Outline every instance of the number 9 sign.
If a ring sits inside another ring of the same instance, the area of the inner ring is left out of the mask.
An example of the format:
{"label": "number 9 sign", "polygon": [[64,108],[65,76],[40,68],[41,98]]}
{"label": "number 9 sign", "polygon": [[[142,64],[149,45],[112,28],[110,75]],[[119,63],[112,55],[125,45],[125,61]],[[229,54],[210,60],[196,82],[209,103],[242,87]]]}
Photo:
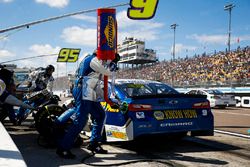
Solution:
{"label": "number 9 sign", "polygon": [[128,17],[131,19],[142,19],[140,20],[147,19],[152,19],[150,18],[154,17],[157,7],[158,3],[159,0],[130,0],[130,4],[131,8],[128,8],[127,13]]}

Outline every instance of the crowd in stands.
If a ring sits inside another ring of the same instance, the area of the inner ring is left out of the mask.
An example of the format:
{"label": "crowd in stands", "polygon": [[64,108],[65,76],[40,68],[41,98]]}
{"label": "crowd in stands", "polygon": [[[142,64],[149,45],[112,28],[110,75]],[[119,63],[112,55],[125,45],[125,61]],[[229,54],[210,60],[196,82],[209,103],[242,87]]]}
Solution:
{"label": "crowd in stands", "polygon": [[231,51],[230,53],[221,52],[211,55],[197,55],[193,57],[187,58],[180,58],[173,61],[163,61],[147,66],[119,70],[117,78],[125,78],[129,79],[133,78],[142,79],[156,80],[176,86],[204,85],[228,85],[237,84],[243,86],[250,83],[250,47],[248,46],[243,48],[239,48],[235,51]]}

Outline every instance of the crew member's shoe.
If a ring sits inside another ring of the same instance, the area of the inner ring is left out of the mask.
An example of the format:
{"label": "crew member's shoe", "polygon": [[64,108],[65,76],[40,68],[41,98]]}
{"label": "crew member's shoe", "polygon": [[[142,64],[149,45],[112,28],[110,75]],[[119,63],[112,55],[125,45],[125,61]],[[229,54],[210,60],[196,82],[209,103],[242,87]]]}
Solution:
{"label": "crew member's shoe", "polygon": [[57,149],[56,153],[61,157],[67,159],[74,159],[76,156],[75,155],[70,152],[72,151],[67,150],[69,151]]}
{"label": "crew member's shoe", "polygon": [[18,126],[19,124],[18,123],[18,119],[17,118],[13,120],[10,121],[12,122],[14,126]]}
{"label": "crew member's shoe", "polygon": [[87,147],[87,149],[91,151],[92,152],[99,154],[107,154],[108,152],[108,151],[102,148],[101,145],[100,145],[97,143],[90,143]]}

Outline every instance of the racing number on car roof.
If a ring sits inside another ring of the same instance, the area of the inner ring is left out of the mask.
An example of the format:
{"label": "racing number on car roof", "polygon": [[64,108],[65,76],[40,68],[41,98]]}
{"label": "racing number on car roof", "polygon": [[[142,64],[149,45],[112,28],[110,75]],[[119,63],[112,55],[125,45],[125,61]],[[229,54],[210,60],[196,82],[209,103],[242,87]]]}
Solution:
{"label": "racing number on car roof", "polygon": [[130,4],[131,8],[128,8],[127,13],[128,17],[131,19],[142,19],[140,20],[147,19],[152,19],[150,18],[154,17],[157,7],[158,3],[159,0],[130,0]]}
{"label": "racing number on car roof", "polygon": [[78,57],[80,53],[80,49],[66,48],[62,48],[59,53],[58,57],[57,62],[76,62],[78,59]]}

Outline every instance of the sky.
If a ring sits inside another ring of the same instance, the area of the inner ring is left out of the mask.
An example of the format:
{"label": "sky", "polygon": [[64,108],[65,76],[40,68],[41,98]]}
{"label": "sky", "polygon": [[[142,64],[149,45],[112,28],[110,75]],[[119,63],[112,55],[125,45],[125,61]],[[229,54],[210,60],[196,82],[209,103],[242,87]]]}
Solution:
{"label": "sky", "polygon": [[[175,23],[177,24],[175,36],[175,54],[176,58],[192,57],[196,54],[201,54],[205,52],[209,54],[218,51],[223,51],[227,48],[229,17],[229,12],[224,10],[224,6],[231,3],[236,6],[232,9],[231,26],[231,50],[235,50],[238,46],[243,47],[250,45],[250,0],[160,0],[153,18],[146,20],[132,20],[127,17],[127,12],[129,5],[116,8],[116,15],[118,26],[118,44],[126,37],[133,37],[146,41],[146,48],[156,50],[156,54],[160,61],[165,60],[170,60],[172,56],[174,32],[169,26]],[[96,34],[97,28],[97,12],[91,12],[35,25],[26,28],[0,33],[0,63],[6,61],[18,59],[26,57],[53,54],[58,54],[61,48],[81,48],[79,59],[81,60],[87,53],[92,53],[97,44],[97,38]],[[0,0],[0,30],[26,23],[52,17],[84,10],[93,9],[124,3],[129,3],[131,0],[31,0]],[[12,62],[19,67],[45,67],[49,64],[56,65],[56,76],[61,76],[67,73],[75,71],[78,63],[56,63],[57,56],[45,57]]]}

